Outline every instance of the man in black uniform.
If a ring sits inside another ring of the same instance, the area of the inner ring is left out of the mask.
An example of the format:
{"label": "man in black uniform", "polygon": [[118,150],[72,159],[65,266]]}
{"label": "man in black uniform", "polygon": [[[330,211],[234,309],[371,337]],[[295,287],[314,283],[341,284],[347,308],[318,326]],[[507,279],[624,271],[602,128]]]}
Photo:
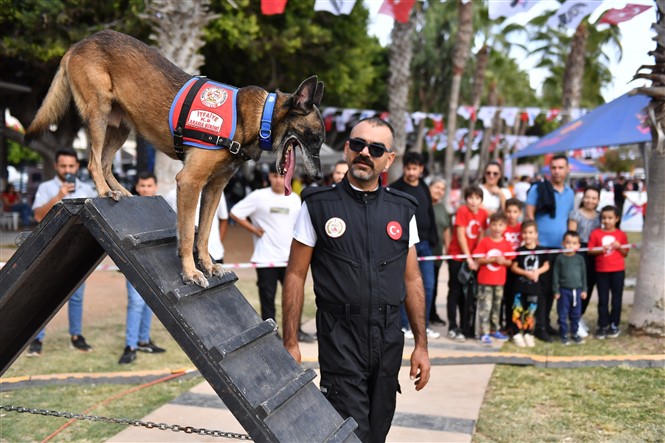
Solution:
{"label": "man in black uniform", "polygon": [[392,127],[380,118],[368,118],[360,121],[353,129],[343,151],[350,168],[345,178],[336,186],[315,188],[302,194],[304,201],[295,230],[283,290],[283,338],[285,347],[297,361],[301,360],[297,336],[304,298],[304,283],[311,263],[317,307],[317,328],[321,377],[321,391],[344,418],[353,417],[358,424],[356,433],[363,442],[385,442],[394,414],[404,339],[400,324],[399,305],[404,302],[415,339],[415,348],[411,356],[410,375],[417,391],[423,389],[429,380],[430,367],[425,326],[425,297],[414,244],[419,241],[415,219],[416,202],[412,197],[388,187],[382,188],[379,182],[379,175],[389,168],[394,160]]}

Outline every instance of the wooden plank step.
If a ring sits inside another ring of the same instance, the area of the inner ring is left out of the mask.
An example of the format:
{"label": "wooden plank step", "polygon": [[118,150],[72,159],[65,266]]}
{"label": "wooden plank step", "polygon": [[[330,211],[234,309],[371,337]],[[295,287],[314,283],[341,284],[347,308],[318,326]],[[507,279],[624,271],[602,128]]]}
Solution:
{"label": "wooden plank step", "polygon": [[258,416],[264,418],[271,414],[281,406],[288,400],[297,394],[300,390],[317,377],[316,372],[310,368],[301,373],[293,380],[283,387],[274,395],[266,401],[262,402],[256,410]]}
{"label": "wooden plank step", "polygon": [[277,325],[273,319],[269,319],[257,324],[241,333],[217,345],[210,349],[211,356],[219,362],[240,349],[272,333],[276,333],[277,329]]}
{"label": "wooden plank step", "polygon": [[135,249],[141,247],[147,247],[171,243],[177,242],[177,230],[174,226],[173,228],[159,229],[145,232],[133,233],[126,236],[122,241],[124,246],[130,249]]}

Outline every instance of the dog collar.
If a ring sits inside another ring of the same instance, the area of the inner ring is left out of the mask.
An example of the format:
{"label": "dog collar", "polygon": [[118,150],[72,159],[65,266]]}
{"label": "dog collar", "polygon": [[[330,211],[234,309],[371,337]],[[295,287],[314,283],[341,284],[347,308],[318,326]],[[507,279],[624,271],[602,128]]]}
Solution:
{"label": "dog collar", "polygon": [[271,125],[272,121],[273,112],[276,100],[276,93],[269,93],[264,105],[259,134],[259,144],[261,149],[267,151],[272,151]]}

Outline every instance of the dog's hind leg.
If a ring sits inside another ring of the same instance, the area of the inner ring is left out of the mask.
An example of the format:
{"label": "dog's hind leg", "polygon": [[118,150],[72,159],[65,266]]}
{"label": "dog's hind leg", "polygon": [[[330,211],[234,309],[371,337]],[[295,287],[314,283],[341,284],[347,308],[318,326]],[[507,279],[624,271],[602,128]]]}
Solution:
{"label": "dog's hind leg", "polygon": [[198,260],[199,267],[208,278],[213,275],[222,276],[224,272],[221,264],[213,262],[209,253],[209,240],[211,228],[225,187],[233,172],[229,174],[221,172],[214,175],[204,187],[201,196],[201,203],[198,236],[197,240]]}
{"label": "dog's hind leg", "polygon": [[112,190],[111,192],[118,192],[123,196],[131,196],[132,194],[118,182],[113,173],[113,161],[116,153],[127,139],[130,129],[126,126],[122,124],[118,127],[107,127],[104,146],[102,153],[102,166],[105,180]]}

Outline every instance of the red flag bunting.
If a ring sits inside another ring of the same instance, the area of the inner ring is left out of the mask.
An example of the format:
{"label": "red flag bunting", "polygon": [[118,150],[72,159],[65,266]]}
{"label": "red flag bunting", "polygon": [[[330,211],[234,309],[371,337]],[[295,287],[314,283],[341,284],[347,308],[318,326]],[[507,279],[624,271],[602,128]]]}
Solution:
{"label": "red flag bunting", "polygon": [[641,13],[652,7],[650,5],[634,4],[628,4],[622,9],[611,9],[605,12],[600,19],[598,23],[604,23],[613,25],[630,20]]}
{"label": "red flag bunting", "polygon": [[264,15],[270,15],[283,14],[285,9],[286,4],[288,0],[261,0],[261,10]]}
{"label": "red flag bunting", "polygon": [[397,21],[403,23],[407,23],[409,19],[410,10],[411,10],[416,0],[384,0],[384,1],[379,10],[379,13],[391,16]]}

